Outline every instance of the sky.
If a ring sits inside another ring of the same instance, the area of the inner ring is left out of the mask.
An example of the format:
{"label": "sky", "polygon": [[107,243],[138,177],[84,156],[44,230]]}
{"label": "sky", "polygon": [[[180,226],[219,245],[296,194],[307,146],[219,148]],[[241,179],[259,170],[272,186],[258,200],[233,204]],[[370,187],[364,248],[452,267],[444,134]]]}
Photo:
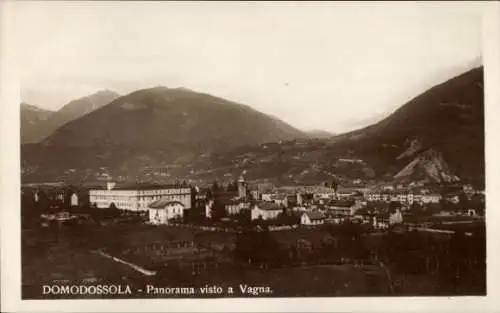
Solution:
{"label": "sky", "polygon": [[22,1],[11,5],[14,16],[13,34],[20,77],[22,101],[48,109],[57,110],[69,101],[103,89],[110,89],[122,94],[153,86],[184,87],[246,104],[262,112],[275,116],[302,130],[320,129],[338,133],[355,129],[376,122],[428,88],[481,64],[481,14],[471,3],[355,3],[286,3],[130,2],[70,2],[46,1],[38,3]]}

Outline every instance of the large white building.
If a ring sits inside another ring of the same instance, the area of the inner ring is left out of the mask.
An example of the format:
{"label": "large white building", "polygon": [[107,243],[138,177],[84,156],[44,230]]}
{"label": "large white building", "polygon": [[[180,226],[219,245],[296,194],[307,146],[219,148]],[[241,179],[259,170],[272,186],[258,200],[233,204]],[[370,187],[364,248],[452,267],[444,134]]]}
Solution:
{"label": "large white building", "polygon": [[171,201],[177,201],[181,203],[186,210],[192,208],[191,188],[187,187],[173,186],[149,185],[140,184],[123,186],[116,186],[112,183],[108,183],[106,189],[94,189],[89,191],[89,198],[91,205],[95,205],[99,208],[109,208],[113,204],[118,208],[123,210],[138,211],[147,211],[150,203],[161,199]]}

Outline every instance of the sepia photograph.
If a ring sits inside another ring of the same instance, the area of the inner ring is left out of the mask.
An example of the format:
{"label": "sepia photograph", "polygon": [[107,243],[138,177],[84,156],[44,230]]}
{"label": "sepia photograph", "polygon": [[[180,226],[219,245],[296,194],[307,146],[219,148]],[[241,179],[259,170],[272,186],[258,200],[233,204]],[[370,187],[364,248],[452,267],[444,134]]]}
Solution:
{"label": "sepia photograph", "polygon": [[438,297],[487,296],[487,229],[485,133],[485,73],[482,11],[470,6],[416,2],[401,3],[193,2],[135,2],[23,1],[10,4],[11,33],[19,81],[19,128],[10,131],[18,137],[20,193],[10,196],[19,200],[21,300],[279,298],[412,297]]}

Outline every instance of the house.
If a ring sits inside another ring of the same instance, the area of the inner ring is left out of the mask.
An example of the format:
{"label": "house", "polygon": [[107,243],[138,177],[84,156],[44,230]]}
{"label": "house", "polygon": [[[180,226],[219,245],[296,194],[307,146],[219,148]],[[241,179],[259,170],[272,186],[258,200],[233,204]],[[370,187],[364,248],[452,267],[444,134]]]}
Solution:
{"label": "house", "polygon": [[78,206],[79,201],[78,196],[76,193],[73,193],[71,196],[70,200],[71,206]]}
{"label": "house", "polygon": [[272,200],[274,203],[282,206],[287,207],[288,205],[288,196],[284,194],[279,194],[281,195],[275,195]]}
{"label": "house", "polygon": [[389,220],[385,215],[381,214],[377,214],[376,216],[373,216],[373,227],[376,229],[387,229],[389,226]]}
{"label": "house", "polygon": [[327,210],[333,213],[337,214],[341,216],[353,216],[357,208],[356,203],[354,200],[332,200],[325,205],[325,206]]}
{"label": "house", "polygon": [[282,211],[283,213],[283,206],[279,204],[271,202],[261,201],[259,202],[254,204],[251,209],[251,220],[259,219],[259,217],[265,220],[271,219],[275,219]]}
{"label": "house", "polygon": [[238,197],[242,199],[247,197],[247,183],[244,178],[242,174],[237,182],[238,190]]}
{"label": "house", "polygon": [[377,201],[381,201],[382,200],[382,196],[380,192],[376,192],[376,191],[374,192],[370,192],[367,196],[367,200],[373,202]]}
{"label": "house", "polygon": [[307,208],[304,206],[293,206],[292,209],[293,212],[303,212],[307,211]]}
{"label": "house", "polygon": [[389,215],[389,225],[401,224],[403,221],[403,219],[401,211],[399,209]]}
{"label": "house", "polygon": [[423,204],[424,203],[426,204],[431,203],[439,203],[441,199],[442,198],[440,194],[436,193],[431,193],[427,194],[423,194],[421,198]]}
{"label": "house", "polygon": [[336,196],[339,198],[348,198],[352,197],[358,193],[359,193],[357,189],[353,188],[343,187],[339,187],[336,193]]}
{"label": "house", "polygon": [[212,199],[208,199],[205,204],[204,210],[205,214],[205,218],[206,218],[210,219],[212,216],[212,212],[214,204],[214,200]]}
{"label": "house", "polygon": [[255,189],[250,191],[250,195],[253,200],[261,200],[261,195],[259,190]]}
{"label": "house", "polygon": [[314,194],[312,193],[305,193],[301,195],[301,202],[304,204],[310,204],[314,202]]}
{"label": "house", "polygon": [[366,210],[359,210],[354,217],[356,219],[360,221],[364,224],[367,223],[371,223],[373,218],[374,213],[371,212]]}
{"label": "house", "polygon": [[273,197],[276,195],[272,193],[262,193],[261,195],[261,199],[262,201],[266,201],[270,202],[273,201]]}
{"label": "house", "polygon": [[325,220],[325,215],[322,213],[317,211],[315,212],[304,212],[301,217],[301,225],[308,225],[306,226],[319,225],[324,224]]}
{"label": "house", "polygon": [[184,206],[181,202],[177,201],[173,201],[165,199],[162,199],[155,201],[148,206],[149,216],[149,222],[156,225],[161,224],[168,224],[169,220],[177,218],[182,218],[184,211]]}
{"label": "house", "polygon": [[468,209],[466,213],[468,215],[466,216],[476,217],[478,215],[475,209]]}
{"label": "house", "polygon": [[297,192],[296,195],[296,204],[300,206],[301,205],[303,204],[303,200],[302,196],[300,192]]}
{"label": "house", "polygon": [[472,185],[470,184],[464,184],[462,187],[463,192],[467,194],[469,194],[474,193],[474,189]]}
{"label": "house", "polygon": [[449,194],[447,195],[446,196],[446,200],[451,203],[456,204],[458,204],[460,200],[458,195],[456,194]]}
{"label": "house", "polygon": [[241,199],[233,199],[226,203],[225,206],[225,210],[228,216],[229,215],[235,215],[239,213],[242,209],[249,209],[250,207],[250,202],[245,201]]}

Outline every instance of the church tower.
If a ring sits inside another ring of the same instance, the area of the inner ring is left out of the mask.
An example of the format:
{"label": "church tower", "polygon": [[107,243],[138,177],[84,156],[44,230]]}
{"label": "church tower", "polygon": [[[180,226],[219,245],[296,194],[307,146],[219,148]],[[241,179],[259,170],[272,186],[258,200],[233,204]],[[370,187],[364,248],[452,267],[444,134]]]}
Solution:
{"label": "church tower", "polygon": [[246,198],[247,194],[247,185],[245,180],[243,176],[244,175],[241,175],[237,183],[238,187],[238,197],[241,198]]}

